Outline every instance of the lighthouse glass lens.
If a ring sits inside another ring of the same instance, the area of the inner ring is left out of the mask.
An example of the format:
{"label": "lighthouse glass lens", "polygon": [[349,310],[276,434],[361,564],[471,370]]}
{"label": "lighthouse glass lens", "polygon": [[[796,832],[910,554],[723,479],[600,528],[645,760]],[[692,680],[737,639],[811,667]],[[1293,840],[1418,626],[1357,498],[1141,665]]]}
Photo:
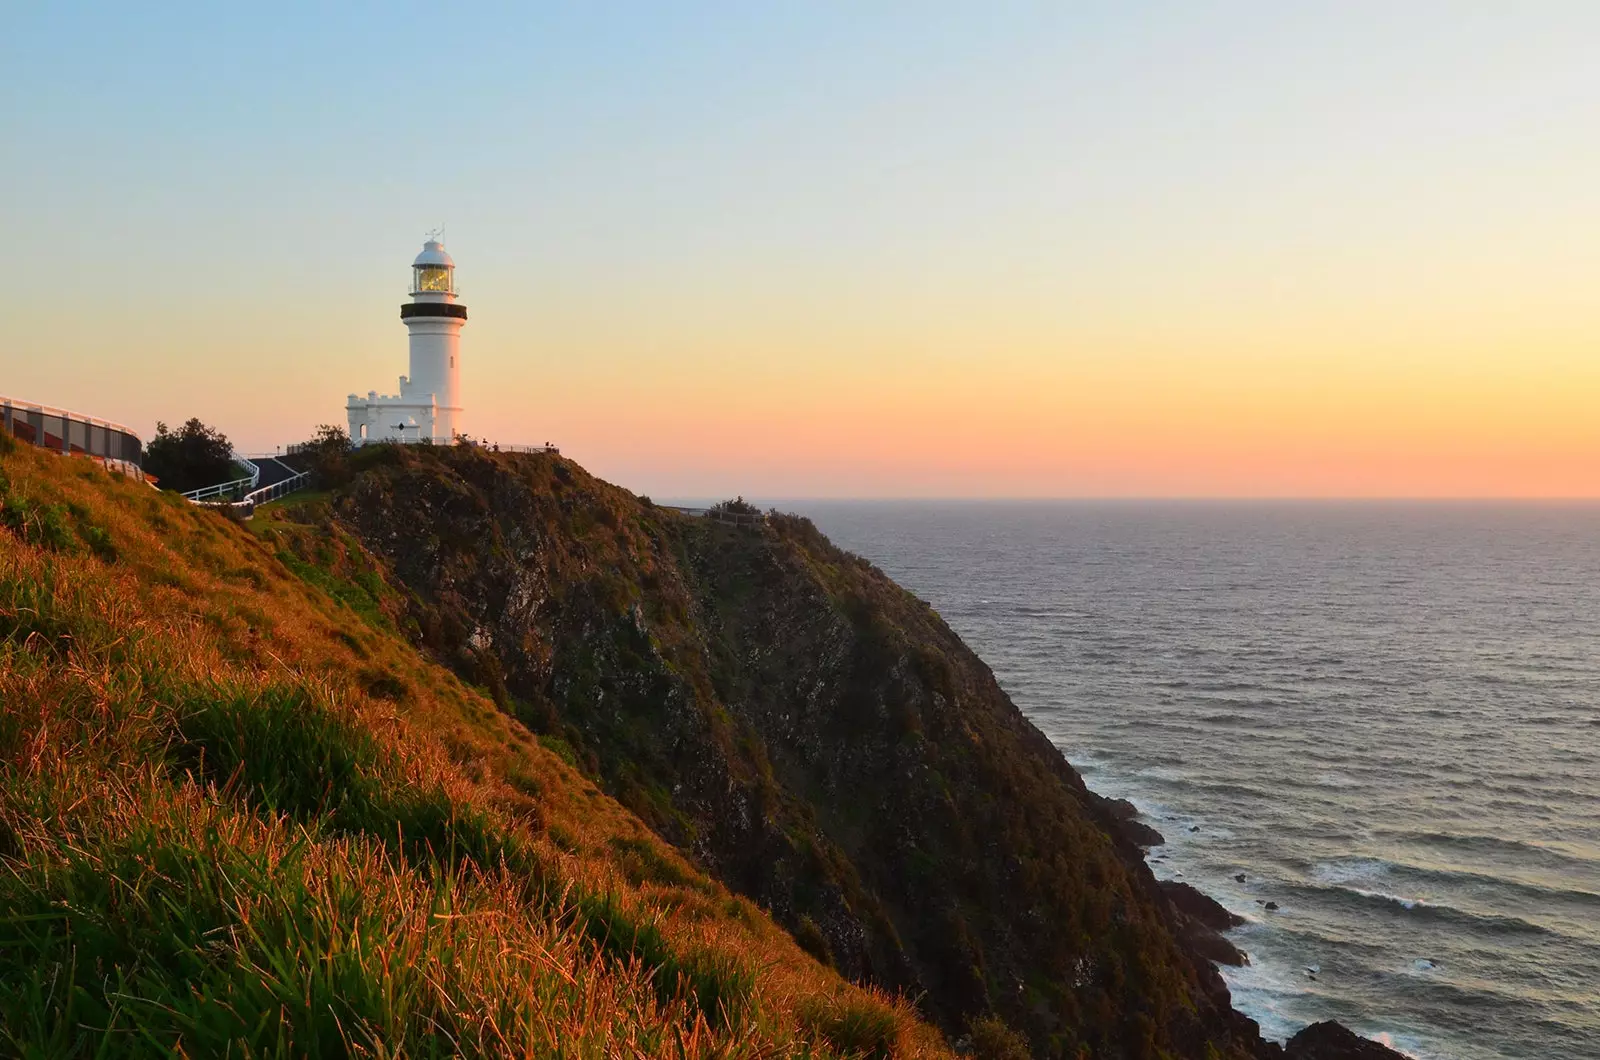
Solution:
{"label": "lighthouse glass lens", "polygon": [[416,271],[416,290],[423,292],[436,292],[449,293],[451,289],[451,280],[449,267],[419,267]]}

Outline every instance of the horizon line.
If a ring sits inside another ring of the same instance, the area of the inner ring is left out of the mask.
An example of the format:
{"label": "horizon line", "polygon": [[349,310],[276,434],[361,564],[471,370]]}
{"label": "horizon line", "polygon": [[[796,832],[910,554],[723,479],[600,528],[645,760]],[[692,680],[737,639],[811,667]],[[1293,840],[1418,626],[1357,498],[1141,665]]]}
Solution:
{"label": "horizon line", "polygon": [[[1261,495],[1255,494],[1221,495],[1200,494],[1142,495],[796,495],[771,494],[768,499],[785,502],[843,502],[847,503],[892,502],[991,503],[1296,503],[1307,504],[1331,503],[1496,504],[1542,505],[1547,504],[1600,504],[1600,495],[1397,495],[1375,494],[1327,495]],[[709,494],[674,494],[662,496],[662,501],[708,501],[716,503],[735,497]],[[645,492],[635,496],[655,498]]]}

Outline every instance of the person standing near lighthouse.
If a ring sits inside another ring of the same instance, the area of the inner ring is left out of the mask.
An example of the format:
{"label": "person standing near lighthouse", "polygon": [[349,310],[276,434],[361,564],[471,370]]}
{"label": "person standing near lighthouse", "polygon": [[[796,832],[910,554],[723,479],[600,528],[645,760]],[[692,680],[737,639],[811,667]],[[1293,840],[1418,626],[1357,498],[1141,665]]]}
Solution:
{"label": "person standing near lighthouse", "polygon": [[409,333],[410,375],[399,379],[399,394],[391,396],[369,391],[365,398],[351,393],[346,403],[350,437],[357,444],[381,441],[452,443],[461,432],[460,334],[467,318],[467,308],[457,300],[455,264],[436,235],[428,239],[412,265],[411,301],[401,305],[400,316]]}

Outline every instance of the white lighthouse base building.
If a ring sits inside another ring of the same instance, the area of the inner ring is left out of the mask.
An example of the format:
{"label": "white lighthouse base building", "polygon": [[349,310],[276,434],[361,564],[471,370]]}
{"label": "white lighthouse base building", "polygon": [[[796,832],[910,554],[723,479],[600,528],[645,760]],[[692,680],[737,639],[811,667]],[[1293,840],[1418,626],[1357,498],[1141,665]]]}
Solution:
{"label": "white lighthouse base building", "polygon": [[352,393],[346,401],[349,436],[357,446],[371,442],[452,443],[461,432],[460,377],[460,332],[467,319],[466,307],[457,301],[453,261],[438,240],[430,239],[413,263],[412,301],[401,306],[401,319],[409,330],[410,375],[400,377],[398,395],[382,395],[370,390],[365,397]]}
{"label": "white lighthouse base building", "polygon": [[407,377],[401,376],[399,395],[381,395],[372,390],[365,396],[350,394],[347,401],[347,414],[350,438],[358,445],[373,442],[429,442],[446,443],[454,438],[453,414],[459,410],[440,410],[434,393],[418,396]]}

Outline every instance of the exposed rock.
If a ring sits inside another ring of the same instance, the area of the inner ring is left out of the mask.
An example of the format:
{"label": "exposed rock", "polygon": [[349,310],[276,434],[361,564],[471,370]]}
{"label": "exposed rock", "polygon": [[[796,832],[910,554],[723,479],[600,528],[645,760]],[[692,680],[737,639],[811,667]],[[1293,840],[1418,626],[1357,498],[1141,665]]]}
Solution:
{"label": "exposed rock", "polygon": [[1134,804],[1125,799],[1110,799],[1089,793],[1105,813],[1114,834],[1136,848],[1147,849],[1165,844],[1165,838],[1159,831],[1139,819],[1140,814]]}
{"label": "exposed rock", "polygon": [[1179,911],[1216,931],[1224,931],[1246,923],[1244,918],[1234,914],[1210,897],[1187,883],[1169,880],[1160,882],[1161,890]]}
{"label": "exposed rock", "polygon": [[1298,1033],[1288,1042],[1284,1052],[1285,1060],[1404,1060],[1404,1055],[1384,1045],[1359,1036],[1337,1022],[1327,1021],[1310,1025]]}
{"label": "exposed rock", "polygon": [[1101,804],[1111,815],[1120,820],[1132,820],[1140,817],[1140,812],[1134,803],[1124,798],[1110,798],[1098,796]]}
{"label": "exposed rock", "polygon": [[1181,937],[1191,949],[1211,961],[1236,967],[1247,965],[1249,961],[1248,956],[1215,930],[1191,918],[1180,926]]}
{"label": "exposed rock", "polygon": [[1159,882],[1159,887],[1173,905],[1182,936],[1191,949],[1212,961],[1233,966],[1248,964],[1248,957],[1219,933],[1244,923],[1244,919],[1233,914],[1214,900],[1187,883],[1173,880]]}
{"label": "exposed rock", "polygon": [[1274,901],[1266,901],[1264,904],[1264,908],[1269,911],[1275,911],[1279,909],[1279,905]]}
{"label": "exposed rock", "polygon": [[1140,821],[1126,821],[1119,824],[1124,835],[1141,848],[1147,848],[1164,845],[1166,839],[1158,830]]}

